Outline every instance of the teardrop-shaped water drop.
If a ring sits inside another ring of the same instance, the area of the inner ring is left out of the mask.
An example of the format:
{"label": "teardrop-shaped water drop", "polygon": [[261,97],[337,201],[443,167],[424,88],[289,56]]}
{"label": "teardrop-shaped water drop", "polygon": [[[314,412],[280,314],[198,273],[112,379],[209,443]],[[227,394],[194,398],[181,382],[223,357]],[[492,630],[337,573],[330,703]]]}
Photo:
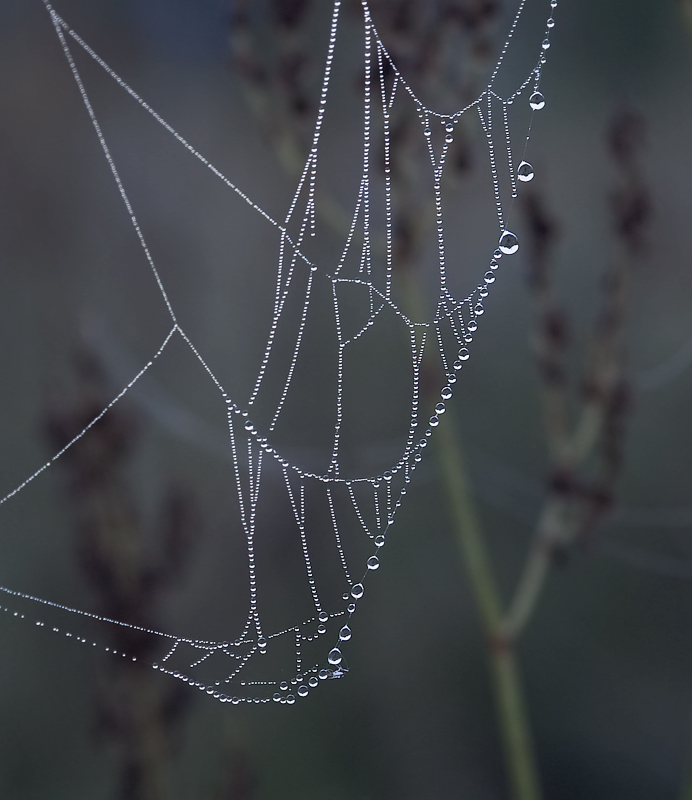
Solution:
{"label": "teardrop-shaped water drop", "polygon": [[385,545],[385,538],[383,535],[379,535],[375,538],[374,542],[376,546],[377,547],[379,548]]}
{"label": "teardrop-shaped water drop", "polygon": [[474,313],[478,316],[482,315],[484,313],[484,309],[483,305],[479,302],[474,308]]}
{"label": "teardrop-shaped water drop", "polygon": [[350,628],[348,625],[344,625],[341,629],[339,633],[339,639],[342,641],[347,641],[351,639],[352,633]]}
{"label": "teardrop-shaped water drop", "polygon": [[457,371],[461,369],[462,369],[463,365],[462,361],[458,359],[453,363],[453,368]]}
{"label": "teardrop-shaped water drop", "polygon": [[539,91],[534,91],[531,95],[529,99],[529,105],[532,110],[538,110],[542,109],[545,105],[545,99],[543,94]]}
{"label": "teardrop-shaped water drop", "polygon": [[466,348],[461,348],[459,351],[458,355],[460,360],[465,361],[469,359],[470,355],[469,350]]}
{"label": "teardrop-shaped water drop", "polygon": [[493,272],[491,271],[487,271],[484,276],[484,279],[487,284],[492,284],[495,280],[495,276]]}
{"label": "teardrop-shaped water drop", "polygon": [[471,319],[468,324],[467,327],[469,331],[474,332],[476,331],[478,326],[477,323],[474,319]]}
{"label": "teardrop-shaped water drop", "polygon": [[441,397],[445,400],[450,400],[453,394],[451,387],[447,386],[444,386],[440,393]]}
{"label": "teardrop-shaped water drop", "polygon": [[367,568],[370,570],[375,570],[379,568],[379,560],[377,556],[370,556],[367,561]]}
{"label": "teardrop-shaped water drop", "polygon": [[363,596],[364,592],[364,588],[362,584],[358,583],[353,586],[351,590],[351,596],[355,599],[359,599]]}
{"label": "teardrop-shaped water drop", "polygon": [[435,415],[434,415],[430,417],[429,421],[429,425],[432,427],[437,427],[439,424],[439,418]]}
{"label": "teardrop-shaped water drop", "polygon": [[319,624],[317,630],[318,634],[322,634],[326,633],[327,629],[326,625],[322,624]]}
{"label": "teardrop-shaped water drop", "polygon": [[548,50],[550,47],[550,43],[549,39],[545,38],[542,42],[541,46],[544,51]]}
{"label": "teardrop-shaped water drop", "polygon": [[520,181],[524,182],[528,182],[532,180],[534,176],[534,170],[532,166],[528,161],[522,160],[518,166],[517,171],[517,177]]}
{"label": "teardrop-shaped water drop", "polygon": [[333,665],[337,665],[341,663],[342,659],[342,654],[339,648],[333,648],[328,655],[328,662]]}
{"label": "teardrop-shaped water drop", "polygon": [[445,413],[446,409],[446,407],[444,403],[440,402],[435,406],[435,410],[438,415]]}
{"label": "teardrop-shaped water drop", "polygon": [[502,235],[499,241],[499,248],[504,254],[509,255],[516,253],[519,248],[518,238],[515,234],[509,231],[505,231]]}
{"label": "teardrop-shaped water drop", "polygon": [[555,25],[555,21],[551,16],[547,21],[547,23],[546,24],[548,29],[552,29]]}

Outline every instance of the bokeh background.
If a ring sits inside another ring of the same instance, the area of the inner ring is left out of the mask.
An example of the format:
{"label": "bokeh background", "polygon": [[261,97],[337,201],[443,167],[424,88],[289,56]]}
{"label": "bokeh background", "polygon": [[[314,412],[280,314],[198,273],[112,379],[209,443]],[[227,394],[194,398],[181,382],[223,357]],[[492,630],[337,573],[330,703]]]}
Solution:
{"label": "bokeh background", "polygon": [[[617,252],[610,205],[618,173],[606,139],[614,118],[624,111],[639,115],[644,133],[639,159],[652,213],[633,271],[626,336],[632,403],[626,418],[625,457],[612,512],[554,569],[518,650],[546,798],[673,798],[681,795],[692,731],[692,563],[691,280],[689,251],[692,31],[680,2],[563,1],[557,11],[550,60],[541,85],[549,103],[536,122],[530,149],[539,191],[560,232],[550,258],[562,307],[571,321],[570,363],[576,386],[603,291],[602,275]],[[132,682],[102,657],[5,615],[0,621],[0,798],[149,798],[350,800],[508,797],[488,678],[486,648],[433,457],[418,470],[359,615],[348,653],[350,674],[292,707],[223,705],[194,691],[169,696],[166,680],[155,674],[135,677],[141,705],[165,703],[155,732],[140,738],[117,712]],[[44,462],[80,416],[110,397],[156,350],[170,327],[44,9],[38,0],[0,2],[0,487],[4,495]],[[176,346],[163,359],[155,379],[127,400],[112,428],[81,463],[51,468],[32,488],[0,508],[0,585],[79,607],[102,609],[107,601],[84,537],[97,514],[80,469],[103,468],[115,486],[99,499],[109,514],[121,504],[126,525],[140,535],[159,577],[134,614],[195,634],[234,616],[243,591],[228,584],[218,566],[236,526],[214,395],[187,352]],[[240,395],[248,389],[266,333],[266,319],[255,310],[273,291],[274,241],[260,221],[162,135],[104,75],[81,59],[89,91],[171,295],[195,341],[222,366],[224,382]],[[295,183],[271,115],[259,113],[239,64],[233,0],[64,0],[56,9],[161,114],[270,214],[282,217]],[[535,324],[524,249],[496,283],[454,402],[472,485],[501,589],[509,597],[519,572],[545,490],[547,458],[532,340]],[[325,170],[336,198],[358,170],[361,27],[357,8],[345,8],[340,68],[334,82],[335,128]],[[463,230],[465,186],[488,178],[482,141],[470,140],[471,166],[450,206],[460,217],[458,287],[473,287],[484,270],[468,254],[487,253],[490,224]],[[331,4],[307,3],[295,49],[305,48],[305,109],[285,118],[301,131],[317,95]],[[260,52],[271,64],[277,11],[289,12],[294,3],[250,3],[253,22],[262,33]],[[509,2],[487,30],[491,49],[503,41]],[[386,419],[372,433],[372,450],[387,452]],[[425,287],[433,249],[423,247],[420,284]],[[295,420],[309,449],[311,417]],[[146,759],[134,750],[143,742],[159,741]],[[149,785],[141,776],[142,762],[160,777]],[[316,390],[307,382],[306,409]]]}

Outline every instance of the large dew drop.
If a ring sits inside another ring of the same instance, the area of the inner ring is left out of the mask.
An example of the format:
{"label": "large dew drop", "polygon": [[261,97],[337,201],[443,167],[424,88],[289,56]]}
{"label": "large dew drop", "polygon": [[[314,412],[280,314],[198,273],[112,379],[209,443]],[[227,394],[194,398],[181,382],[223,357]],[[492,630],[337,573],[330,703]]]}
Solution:
{"label": "large dew drop", "polygon": [[517,177],[520,181],[524,182],[528,182],[532,180],[534,176],[534,170],[532,166],[528,161],[522,160],[517,169]]}
{"label": "large dew drop", "polygon": [[542,109],[545,105],[545,99],[543,94],[538,91],[534,91],[531,95],[529,99],[529,105],[532,110],[538,110]]}
{"label": "large dew drop", "polygon": [[502,235],[499,241],[499,248],[503,254],[510,255],[515,253],[519,250],[519,245],[517,237],[515,234],[509,231],[505,231]]}
{"label": "large dew drop", "polygon": [[328,655],[328,662],[333,665],[337,665],[341,663],[342,659],[342,654],[339,648],[333,648]]}

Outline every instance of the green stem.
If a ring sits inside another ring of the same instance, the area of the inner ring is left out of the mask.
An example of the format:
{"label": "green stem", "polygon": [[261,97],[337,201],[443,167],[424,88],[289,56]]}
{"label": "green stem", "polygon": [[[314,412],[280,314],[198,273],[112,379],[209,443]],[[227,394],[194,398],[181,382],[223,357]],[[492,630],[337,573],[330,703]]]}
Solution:
{"label": "green stem", "polygon": [[489,646],[490,666],[498,720],[513,800],[540,800],[542,796],[530,728],[513,641],[503,636],[503,620],[500,600],[468,481],[461,453],[460,439],[451,415],[447,413],[440,419],[440,429],[436,437],[440,466],[454,521],[459,545],[467,567],[473,593],[479,608]]}

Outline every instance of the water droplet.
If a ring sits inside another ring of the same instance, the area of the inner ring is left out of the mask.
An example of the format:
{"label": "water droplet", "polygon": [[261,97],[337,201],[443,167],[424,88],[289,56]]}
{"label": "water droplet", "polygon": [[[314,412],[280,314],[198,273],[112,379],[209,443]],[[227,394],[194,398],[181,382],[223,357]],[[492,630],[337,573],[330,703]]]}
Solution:
{"label": "water droplet", "polygon": [[314,676],[311,676],[308,681],[308,685],[312,688],[316,687],[318,684],[318,678]]}
{"label": "water droplet", "polygon": [[385,542],[385,537],[382,535],[377,535],[379,536],[375,537],[374,544],[375,542],[376,547],[380,548],[380,547],[384,546]]}
{"label": "water droplet", "polygon": [[453,365],[453,368],[457,371],[463,368],[463,364],[460,360],[456,360]]}
{"label": "water droplet", "polygon": [[337,665],[341,663],[342,659],[342,654],[339,648],[333,648],[328,655],[328,662],[333,665]]}
{"label": "water droplet", "polygon": [[350,603],[347,607],[348,612],[351,614],[352,614],[355,612],[356,608],[356,604],[354,603]]}
{"label": "water droplet", "polygon": [[491,270],[496,270],[499,266],[499,262],[495,259],[491,260],[491,261],[489,265]]}
{"label": "water droplet", "polygon": [[439,418],[434,415],[430,417],[429,421],[429,425],[432,427],[437,427],[439,424]]}
{"label": "water droplet", "polygon": [[267,643],[266,639],[264,637],[260,637],[257,641],[257,645],[259,649],[266,649]]}
{"label": "water droplet", "polygon": [[298,688],[297,692],[300,697],[304,697],[308,695],[309,691],[308,687],[306,685],[302,685]]}
{"label": "water droplet", "polygon": [[329,618],[329,616],[326,612],[322,611],[323,612],[320,612],[318,616],[318,620],[323,623],[327,622]]}
{"label": "water droplet", "polygon": [[435,406],[435,410],[438,415],[444,414],[446,410],[446,407],[444,403],[440,402]]}
{"label": "water droplet", "polygon": [[330,671],[326,669],[323,669],[319,671],[318,675],[319,679],[324,680],[330,677]]}
{"label": "water droplet", "polygon": [[431,135],[431,130],[429,127],[425,127],[423,131],[423,132],[426,137],[430,137]]}
{"label": "water droplet", "polygon": [[351,590],[351,596],[356,599],[360,599],[364,593],[364,588],[362,584],[358,583],[353,586]]}
{"label": "water droplet", "polygon": [[317,629],[318,633],[318,634],[322,634],[326,633],[327,629],[326,625],[322,624],[319,624]]}
{"label": "water droplet", "polygon": [[350,598],[350,594],[348,592],[344,592],[342,595],[342,599],[347,602]]}
{"label": "water droplet", "polygon": [[448,133],[445,137],[445,142],[449,144],[452,143],[453,139],[453,135]]}
{"label": "water droplet", "polygon": [[286,703],[290,704],[294,704],[296,699],[294,695],[290,694],[286,696]]}
{"label": "water droplet", "polygon": [[391,481],[392,479],[392,472],[390,471],[384,471],[382,475],[385,481]]}
{"label": "water droplet", "polygon": [[245,424],[245,430],[250,432],[254,430],[254,427],[251,421],[248,420]]}
{"label": "water droplet", "polygon": [[449,122],[448,121],[445,127],[447,133],[452,133],[454,129],[454,127],[453,123]]}
{"label": "water droplet", "polygon": [[495,280],[495,276],[493,272],[491,271],[487,271],[484,276],[484,278],[485,282],[489,284],[494,282]]}
{"label": "water droplet", "polygon": [[448,386],[444,386],[440,393],[441,397],[445,400],[450,400],[453,395],[452,388]]}
{"label": "water droplet", "polygon": [[532,180],[534,176],[534,170],[532,166],[528,161],[522,160],[518,166],[517,171],[517,177],[520,181],[524,182],[528,182]]}
{"label": "water droplet", "polygon": [[547,51],[550,47],[550,43],[549,39],[545,38],[542,42],[541,46],[542,50]]}
{"label": "water droplet", "polygon": [[545,99],[543,94],[539,90],[532,93],[529,99],[529,105],[532,110],[538,110],[542,109],[545,105]]}
{"label": "water droplet", "polygon": [[547,27],[548,29],[552,29],[553,28],[555,24],[555,20],[551,17],[547,20]]}
{"label": "water droplet", "polygon": [[516,253],[519,248],[518,240],[515,234],[506,230],[500,238],[499,243],[500,250],[505,254],[510,255]]}
{"label": "water droplet", "polygon": [[281,694],[277,692],[273,696],[273,700],[276,702],[280,702],[281,700]]}
{"label": "water droplet", "polygon": [[461,348],[458,354],[459,358],[461,361],[465,361],[469,359],[470,355],[470,354],[467,348]]}
{"label": "water droplet", "polygon": [[479,297],[484,298],[488,296],[489,292],[486,286],[483,286],[479,288]]}
{"label": "water droplet", "polygon": [[353,633],[348,625],[344,625],[341,629],[339,633],[339,639],[342,641],[349,641]]}
{"label": "water droplet", "polygon": [[371,570],[375,570],[379,568],[379,560],[377,556],[370,556],[367,561],[367,568]]}
{"label": "water droplet", "polygon": [[482,315],[484,313],[484,309],[483,305],[479,302],[474,308],[474,313],[478,316]]}

